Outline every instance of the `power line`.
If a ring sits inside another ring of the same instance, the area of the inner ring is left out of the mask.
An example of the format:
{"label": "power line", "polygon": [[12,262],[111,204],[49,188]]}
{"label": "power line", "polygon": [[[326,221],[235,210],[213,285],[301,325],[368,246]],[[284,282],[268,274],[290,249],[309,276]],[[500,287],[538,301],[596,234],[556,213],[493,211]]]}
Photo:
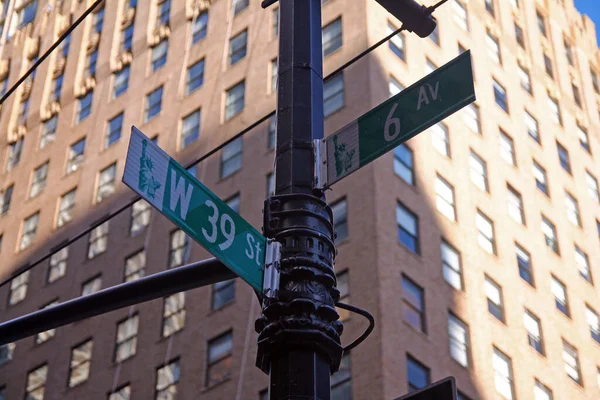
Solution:
{"label": "power line", "polygon": [[[133,200],[129,202],[115,211],[98,220],[89,227],[71,239],[66,240],[47,254],[13,273],[11,277],[7,278],[0,283],[0,288],[8,283],[14,278],[20,274],[30,270],[39,264],[50,258],[54,254],[88,234],[93,230],[104,223],[115,217],[130,207],[136,202],[140,200],[141,196],[136,196]],[[191,168],[204,160],[267,120],[277,112],[274,110],[259,119],[228,140],[217,146],[196,160],[186,166],[186,168]],[[397,34],[405,29],[401,27],[385,37],[356,56],[326,76],[325,80],[333,76],[356,62],[363,57],[377,48]],[[61,37],[57,43],[65,37]],[[99,3],[105,0],[101,0],[96,2]],[[32,70],[30,69],[26,75]]]}
{"label": "power line", "polygon": [[22,84],[49,55],[60,45],[62,41],[66,39],[73,30],[99,5],[106,0],[97,0],[70,26],[49,49],[39,58],[19,80],[4,94],[0,100],[0,105],[2,105],[7,98]]}

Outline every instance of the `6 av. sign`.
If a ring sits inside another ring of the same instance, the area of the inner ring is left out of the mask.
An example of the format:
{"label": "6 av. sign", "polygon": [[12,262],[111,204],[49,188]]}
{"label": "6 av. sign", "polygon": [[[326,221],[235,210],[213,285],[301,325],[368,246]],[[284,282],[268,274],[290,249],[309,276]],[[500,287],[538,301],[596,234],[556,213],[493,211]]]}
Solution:
{"label": "6 av. sign", "polygon": [[448,116],[474,101],[475,97],[470,51],[467,51],[422,79],[363,115],[327,138],[322,142],[321,153],[325,158],[321,174],[326,180],[319,185],[323,188],[328,187]]}
{"label": "6 av. sign", "polygon": [[206,249],[257,290],[263,291],[263,268],[265,260],[266,238],[262,235],[205,186],[136,128],[132,126],[132,132],[125,167],[123,181]]}

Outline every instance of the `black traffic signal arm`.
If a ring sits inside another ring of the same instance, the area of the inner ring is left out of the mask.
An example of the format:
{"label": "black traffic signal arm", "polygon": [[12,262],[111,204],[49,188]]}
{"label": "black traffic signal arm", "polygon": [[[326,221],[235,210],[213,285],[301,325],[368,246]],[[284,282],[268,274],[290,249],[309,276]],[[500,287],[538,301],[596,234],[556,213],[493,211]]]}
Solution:
{"label": "black traffic signal arm", "polygon": [[[437,24],[435,19],[432,15],[433,11],[447,0],[441,1],[434,6],[427,7],[420,4],[413,0],[375,0],[390,13],[401,21],[404,29],[415,33],[422,38],[429,36],[435,29]],[[261,7],[266,8],[276,3],[279,0],[263,0]]]}

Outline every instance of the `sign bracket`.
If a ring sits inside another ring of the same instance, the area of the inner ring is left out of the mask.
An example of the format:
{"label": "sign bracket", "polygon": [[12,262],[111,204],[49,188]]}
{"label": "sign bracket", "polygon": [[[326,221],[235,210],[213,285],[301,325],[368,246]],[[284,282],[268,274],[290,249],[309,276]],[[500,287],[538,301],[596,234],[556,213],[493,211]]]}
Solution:
{"label": "sign bracket", "polygon": [[314,165],[314,180],[313,189],[324,190],[328,187],[327,176],[327,157],[326,144],[327,142],[323,139],[313,139]]}
{"label": "sign bracket", "polygon": [[268,239],[266,247],[264,271],[263,286],[263,293],[266,298],[275,299],[278,297],[280,278],[281,243],[280,243],[273,239]]}

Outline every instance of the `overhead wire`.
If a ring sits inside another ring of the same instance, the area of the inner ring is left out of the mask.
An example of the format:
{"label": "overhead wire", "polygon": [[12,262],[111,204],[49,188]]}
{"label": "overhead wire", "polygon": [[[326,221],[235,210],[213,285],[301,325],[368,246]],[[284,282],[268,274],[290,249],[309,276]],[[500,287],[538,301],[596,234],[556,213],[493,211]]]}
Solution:
{"label": "overhead wire", "polygon": [[71,33],[77,26],[83,22],[88,15],[93,12],[95,8],[104,2],[106,0],[95,0],[93,4],[88,8],[84,12],[74,23],[70,25],[67,29],[50,47],[42,56],[38,58],[35,62],[16,83],[12,85],[10,89],[1,97],[0,102],[1,106],[4,102],[36,69]]}
{"label": "overhead wire", "polygon": [[[17,270],[9,277],[0,282],[0,287],[4,286],[17,276],[31,269],[50,258],[55,253],[72,244],[99,226],[120,214],[142,198],[139,196],[134,196],[136,197],[115,211],[106,215],[90,225],[89,227],[78,234],[73,238],[64,241],[58,246],[45,255]],[[188,169],[198,164],[255,128],[276,114],[274,109],[227,140],[212,149],[194,161],[184,167]],[[326,80],[352,65],[366,55],[376,49],[399,33],[404,30],[404,27],[400,27],[360,53],[327,75],[323,80]],[[55,48],[60,42],[73,29],[69,28],[53,46]],[[98,0],[85,13],[90,14],[87,12],[105,0]],[[24,76],[25,77],[39,64],[39,60]],[[40,60],[48,56],[45,53]],[[80,22],[80,17],[76,23]],[[8,91],[5,97],[9,95]]]}

